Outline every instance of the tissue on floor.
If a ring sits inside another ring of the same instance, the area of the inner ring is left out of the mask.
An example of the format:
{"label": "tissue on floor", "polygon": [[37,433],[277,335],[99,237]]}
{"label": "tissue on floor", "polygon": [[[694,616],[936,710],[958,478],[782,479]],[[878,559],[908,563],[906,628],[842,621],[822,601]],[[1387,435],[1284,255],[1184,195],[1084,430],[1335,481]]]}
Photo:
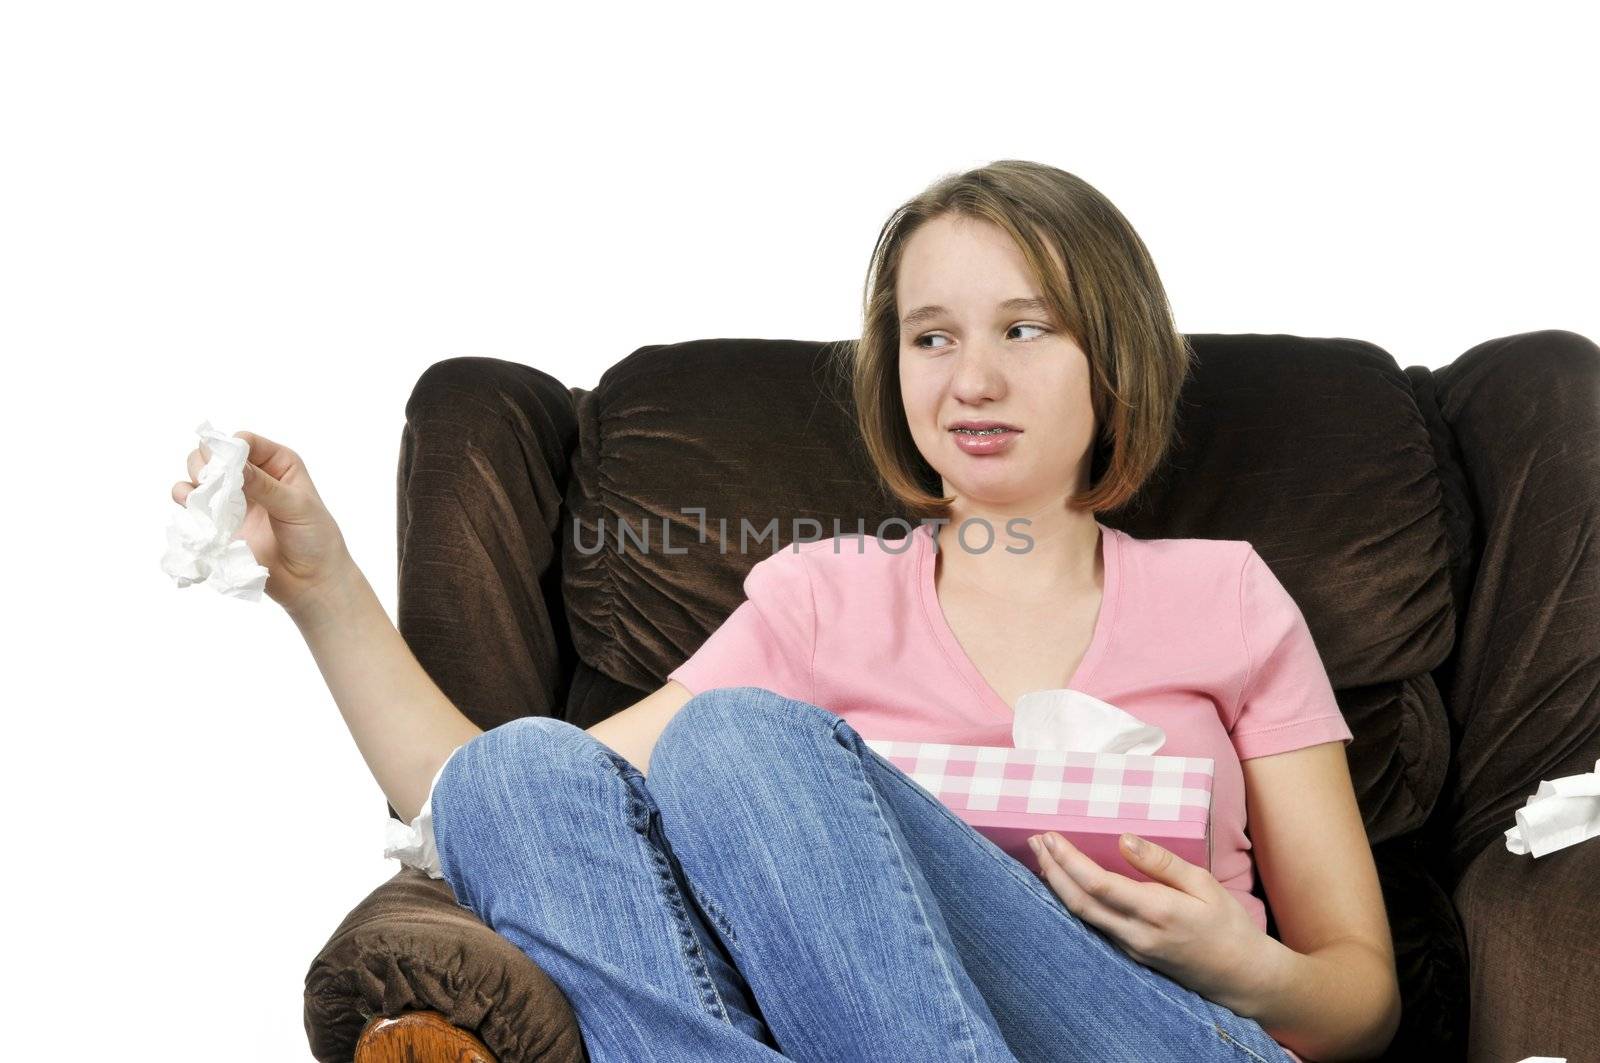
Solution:
{"label": "tissue on floor", "polygon": [[1026,838],[1051,830],[1064,836],[1099,865],[1140,882],[1150,877],[1129,863],[1117,843],[1124,831],[1148,839],[1208,871],[1212,862],[1211,813],[1215,766],[1212,758],[1154,755],[1166,740],[1165,732],[1089,695],[1069,689],[1033,692],[1019,698],[1013,730],[1014,747],[984,746],[867,738],[863,741],[1007,854],[1041,875],[1043,871]]}
{"label": "tissue on floor", "polygon": [[200,582],[225,595],[259,602],[270,571],[258,564],[247,542],[233,539],[245,519],[247,503],[243,493],[243,467],[248,458],[249,444],[243,439],[214,430],[209,421],[202,422],[195,430],[211,455],[182,509],[175,512],[167,529],[167,551],[162,559],[163,570],[182,588]]}
{"label": "tissue on floor", "polygon": [[1529,798],[1525,806],[1515,812],[1516,826],[1505,831],[1507,849],[1514,854],[1539,857],[1600,835],[1600,760],[1596,760],[1595,771],[1540,782],[1537,792]]}

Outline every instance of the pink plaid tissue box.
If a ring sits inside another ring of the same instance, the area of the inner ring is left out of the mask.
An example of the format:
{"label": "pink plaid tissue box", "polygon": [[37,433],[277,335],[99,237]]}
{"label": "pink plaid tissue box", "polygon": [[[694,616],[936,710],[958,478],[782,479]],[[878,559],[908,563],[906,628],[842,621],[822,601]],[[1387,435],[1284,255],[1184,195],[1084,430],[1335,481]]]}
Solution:
{"label": "pink plaid tissue box", "polygon": [[1201,868],[1211,869],[1211,813],[1214,773],[1214,759],[1153,754],[1117,754],[876,739],[864,739],[867,745],[905,773],[964,821],[1036,874],[1043,873],[1026,839],[1054,830],[1104,868],[1137,880],[1150,880],[1122,856],[1118,838],[1125,832],[1150,840]]}

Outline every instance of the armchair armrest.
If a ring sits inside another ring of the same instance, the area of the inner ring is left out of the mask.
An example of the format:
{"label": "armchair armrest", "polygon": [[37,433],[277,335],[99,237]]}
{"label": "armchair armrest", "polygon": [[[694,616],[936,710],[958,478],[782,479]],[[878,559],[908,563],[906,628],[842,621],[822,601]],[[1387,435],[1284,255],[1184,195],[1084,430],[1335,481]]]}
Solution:
{"label": "armchair armrest", "polygon": [[1585,1059],[1600,1042],[1600,1012],[1594,1008],[1595,987],[1600,984],[1600,923],[1594,919],[1595,883],[1600,880],[1600,840],[1591,839],[1537,858],[1509,853],[1500,834],[1471,862],[1453,894],[1466,933],[1471,987],[1469,1060],[1514,1060],[1536,1055]]}
{"label": "armchair armrest", "polygon": [[457,901],[447,882],[433,879],[416,868],[406,867],[380,886],[345,917],[310,967],[305,980],[304,1022],[313,1056],[324,1063],[352,1060],[364,1029],[374,1017],[396,1018],[413,1011],[436,1011],[451,1025],[476,1034],[501,1063],[587,1063],[587,1055],[576,1019],[561,989],[525,954]]}

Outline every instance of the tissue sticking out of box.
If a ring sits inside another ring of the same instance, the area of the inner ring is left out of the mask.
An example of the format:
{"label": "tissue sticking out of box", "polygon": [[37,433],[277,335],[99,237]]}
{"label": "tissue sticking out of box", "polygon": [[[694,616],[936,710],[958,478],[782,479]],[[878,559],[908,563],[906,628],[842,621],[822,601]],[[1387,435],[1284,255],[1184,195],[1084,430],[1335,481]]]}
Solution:
{"label": "tissue sticking out of box", "polygon": [[243,439],[214,430],[208,420],[195,429],[211,456],[200,472],[197,484],[186,497],[184,508],[175,513],[167,529],[168,549],[162,560],[162,568],[181,588],[204,582],[223,595],[259,602],[270,571],[258,564],[247,541],[233,539],[245,519],[248,505],[243,493],[243,467],[248,458],[249,444]]}
{"label": "tissue sticking out of box", "polygon": [[1154,754],[1165,743],[1165,732],[1160,728],[1147,724],[1117,707],[1077,690],[1065,688],[1031,692],[1021,696],[1016,705],[1013,729],[1013,744],[1018,748],[1125,754]]}
{"label": "tissue sticking out of box", "polygon": [[1505,831],[1507,850],[1518,855],[1531,854],[1536,858],[1600,835],[1600,760],[1596,760],[1595,771],[1540,782],[1537,792],[1529,798],[1525,806],[1515,812],[1516,826]]}

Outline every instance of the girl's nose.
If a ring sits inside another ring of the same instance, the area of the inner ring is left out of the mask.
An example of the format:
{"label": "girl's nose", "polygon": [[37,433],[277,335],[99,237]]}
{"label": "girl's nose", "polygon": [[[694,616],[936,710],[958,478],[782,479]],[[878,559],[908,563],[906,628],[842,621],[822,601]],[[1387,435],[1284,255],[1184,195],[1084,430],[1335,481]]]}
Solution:
{"label": "girl's nose", "polygon": [[956,365],[952,378],[952,390],[965,399],[996,396],[1004,390],[1003,366],[997,354],[985,350],[969,349],[958,354]]}

